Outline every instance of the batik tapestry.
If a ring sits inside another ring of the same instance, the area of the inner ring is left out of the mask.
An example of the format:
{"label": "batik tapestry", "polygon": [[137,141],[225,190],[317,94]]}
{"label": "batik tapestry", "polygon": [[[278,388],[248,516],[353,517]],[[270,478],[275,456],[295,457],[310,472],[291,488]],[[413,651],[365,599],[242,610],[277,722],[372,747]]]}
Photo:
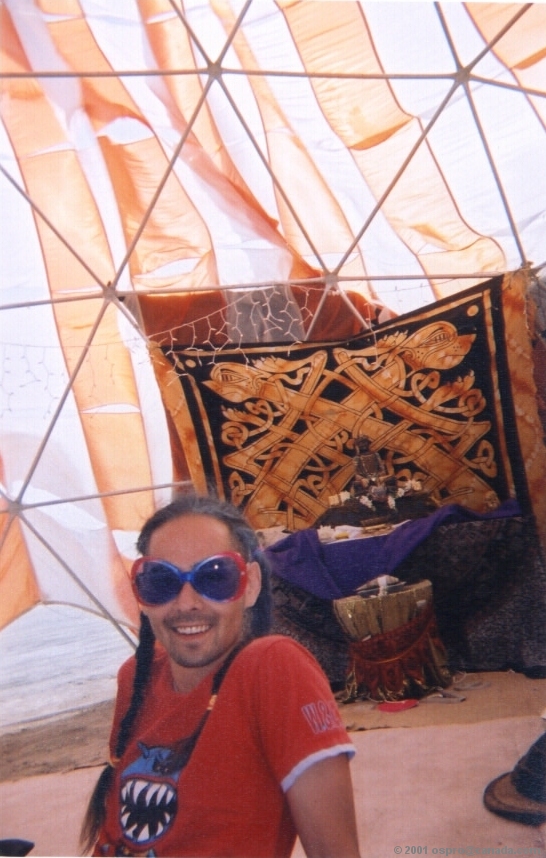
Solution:
{"label": "batik tapestry", "polygon": [[439,505],[454,502],[478,512],[488,511],[509,498],[517,498],[523,510],[531,509],[533,495],[540,495],[546,470],[542,437],[538,427],[525,313],[525,281],[516,275],[497,279],[381,325],[374,330],[347,341],[207,348],[157,347],[151,350],[172,430],[174,458],[179,464],[178,476],[188,477],[199,491],[212,484],[220,494],[243,508],[255,529],[281,526],[292,531],[312,526],[329,507],[331,500],[349,487],[354,474],[355,437],[367,436],[389,475],[418,484]]}

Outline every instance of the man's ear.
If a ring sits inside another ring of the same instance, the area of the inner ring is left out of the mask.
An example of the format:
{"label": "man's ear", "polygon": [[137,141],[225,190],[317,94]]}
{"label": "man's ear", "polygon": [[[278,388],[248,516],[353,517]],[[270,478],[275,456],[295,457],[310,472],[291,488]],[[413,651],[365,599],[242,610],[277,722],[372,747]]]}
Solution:
{"label": "man's ear", "polygon": [[258,561],[252,561],[247,563],[247,585],[244,596],[245,598],[245,607],[248,608],[252,607],[256,602],[260,593],[262,583],[261,570]]}

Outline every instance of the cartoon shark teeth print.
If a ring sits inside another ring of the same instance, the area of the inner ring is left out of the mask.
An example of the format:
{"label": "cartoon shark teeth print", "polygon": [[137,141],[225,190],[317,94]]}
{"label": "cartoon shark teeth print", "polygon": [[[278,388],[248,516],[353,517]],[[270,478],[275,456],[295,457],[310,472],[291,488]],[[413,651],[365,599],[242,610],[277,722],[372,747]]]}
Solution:
{"label": "cartoon shark teeth print", "polygon": [[161,836],[172,823],[177,809],[177,797],[175,789],[167,783],[163,782],[150,781],[140,778],[131,778],[124,783],[121,790],[121,798],[120,821],[126,838],[137,844],[144,844]]}

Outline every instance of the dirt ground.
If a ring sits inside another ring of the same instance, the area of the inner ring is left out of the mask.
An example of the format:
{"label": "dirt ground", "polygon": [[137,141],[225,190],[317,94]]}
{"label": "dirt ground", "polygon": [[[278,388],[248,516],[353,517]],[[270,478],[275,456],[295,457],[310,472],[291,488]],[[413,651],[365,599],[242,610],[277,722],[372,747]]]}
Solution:
{"label": "dirt ground", "polygon": [[[464,676],[450,689],[465,700],[451,703],[438,698],[420,702],[416,707],[397,713],[382,712],[371,702],[362,701],[340,707],[343,720],[350,731],[371,730],[393,727],[418,727],[440,725],[474,723],[493,719],[532,716],[546,717],[546,679],[531,679],[521,673],[507,672],[475,673]],[[15,781],[27,777],[99,766],[107,762],[109,733],[113,712],[113,700],[74,713],[30,724],[0,736],[0,781]]]}
{"label": "dirt ground", "polygon": [[16,780],[31,776],[56,772],[70,771],[76,768],[100,765],[108,760],[108,740],[114,705],[113,701],[107,701],[72,714],[50,719],[27,726],[0,736],[0,781]]}
{"label": "dirt ground", "polygon": [[[402,852],[405,844],[428,844],[428,854],[450,851],[474,855],[508,853],[546,858],[546,826],[536,828],[505,820],[486,810],[482,800],[484,787],[493,778],[510,769],[543,731],[543,720],[536,716],[505,717],[486,722],[395,728],[397,715],[390,715],[392,729],[367,729],[350,734],[357,753],[351,764],[361,854],[367,858],[385,857]],[[4,837],[23,838],[35,844],[31,856],[80,856],[79,833],[82,819],[100,770],[98,766],[21,778],[0,784],[0,826]],[[403,716],[432,714],[433,704],[425,705],[407,711]],[[464,715],[463,703],[436,707],[433,712],[449,710]],[[291,858],[304,858],[304,850],[298,842]]]}

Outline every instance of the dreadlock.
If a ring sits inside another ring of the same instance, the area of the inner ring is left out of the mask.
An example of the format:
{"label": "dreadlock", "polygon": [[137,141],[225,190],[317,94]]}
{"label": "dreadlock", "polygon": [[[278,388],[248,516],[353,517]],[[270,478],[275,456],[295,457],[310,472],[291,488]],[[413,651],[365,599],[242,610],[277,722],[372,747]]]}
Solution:
{"label": "dreadlock", "polygon": [[143,700],[145,688],[149,678],[151,665],[153,659],[155,638],[151,626],[147,617],[141,613],[140,618],[140,627],[139,642],[135,655],[135,672],[131,702],[121,722],[113,757],[113,762],[106,766],[99,777],[89,802],[82,826],[80,839],[85,851],[89,851],[94,844],[105,818],[106,804],[106,797],[112,782],[115,769],[114,764],[120,759],[126,748],[131,734],[133,724]]}
{"label": "dreadlock", "polygon": [[[259,548],[257,536],[240,511],[234,506],[211,495],[192,494],[180,494],[169,504],[155,512],[144,524],[137,541],[137,549],[143,555],[147,554],[152,534],[163,525],[175,519],[189,515],[205,515],[222,522],[226,525],[238,550],[247,562],[255,560],[259,563],[262,577],[261,591],[255,604],[250,610],[250,627],[247,634],[248,638],[260,637],[268,633],[271,623],[271,596],[268,564]],[[115,765],[123,755],[130,740],[134,723],[144,699],[146,687],[150,676],[154,652],[155,637],[146,614],[140,613],[139,643],[135,653],[135,671],[131,701],[121,722],[116,741],[112,763],[108,764],[100,775],[89,802],[82,826],[80,840],[85,851],[91,851],[106,817],[106,798],[114,777]]]}

